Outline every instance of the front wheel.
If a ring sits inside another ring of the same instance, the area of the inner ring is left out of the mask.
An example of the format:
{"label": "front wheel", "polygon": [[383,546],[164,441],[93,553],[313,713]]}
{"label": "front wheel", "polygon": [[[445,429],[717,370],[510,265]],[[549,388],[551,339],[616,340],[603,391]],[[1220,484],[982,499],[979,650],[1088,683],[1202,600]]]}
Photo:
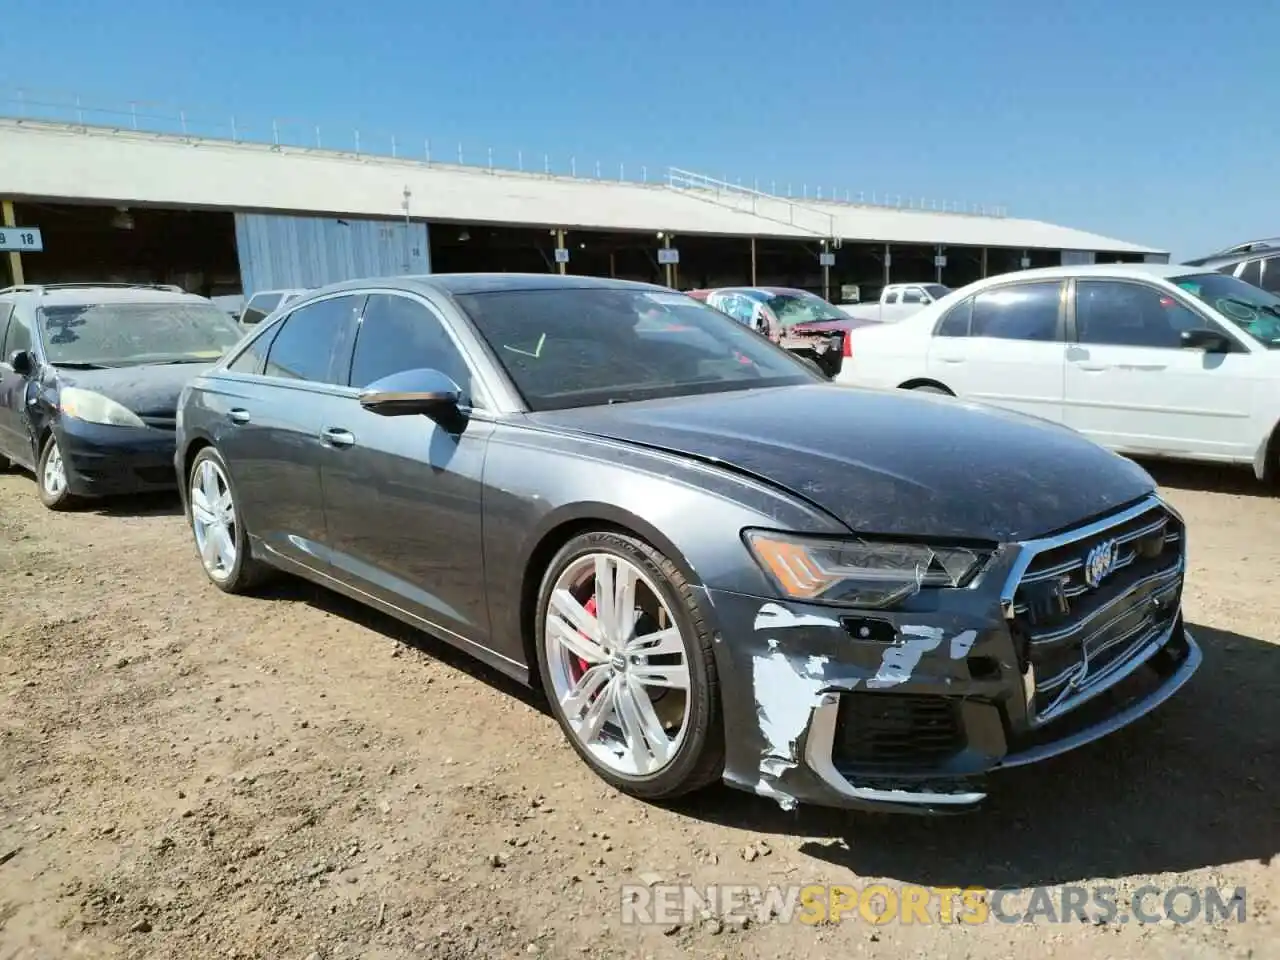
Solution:
{"label": "front wheel", "polygon": [[269,568],[251,556],[247,532],[242,521],[225,462],[214,447],[205,447],[196,455],[187,479],[188,512],[198,554],[206,574],[217,587],[227,593],[245,593],[269,578]]}
{"label": "front wheel", "polygon": [[51,510],[68,510],[78,505],[79,501],[70,491],[65,460],[55,437],[51,433],[45,443],[38,458],[36,474],[40,499],[45,506]]}
{"label": "front wheel", "polygon": [[574,749],[600,777],[627,794],[650,800],[668,800],[704,787],[723,775],[724,739],[719,686],[709,628],[696,597],[677,567],[657,550],[632,536],[600,530],[575,537],[558,552],[545,574],[539,596],[536,632],[540,674],[554,713]]}

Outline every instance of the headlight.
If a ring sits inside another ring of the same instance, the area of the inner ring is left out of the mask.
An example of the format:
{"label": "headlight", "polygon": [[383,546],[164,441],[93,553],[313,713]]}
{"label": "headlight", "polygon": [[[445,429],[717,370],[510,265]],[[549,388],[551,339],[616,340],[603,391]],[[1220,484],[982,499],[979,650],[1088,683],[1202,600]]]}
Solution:
{"label": "headlight", "polygon": [[59,405],[62,415],[97,424],[139,427],[146,426],[136,414],[117,402],[95,392],[67,386],[60,391]]}
{"label": "headlight", "polygon": [[830,540],[773,532],[748,530],[743,534],[755,558],[784,596],[794,599],[872,608],[887,608],[928,587],[962,587],[972,580],[991,554],[971,549],[902,542],[862,540]]}

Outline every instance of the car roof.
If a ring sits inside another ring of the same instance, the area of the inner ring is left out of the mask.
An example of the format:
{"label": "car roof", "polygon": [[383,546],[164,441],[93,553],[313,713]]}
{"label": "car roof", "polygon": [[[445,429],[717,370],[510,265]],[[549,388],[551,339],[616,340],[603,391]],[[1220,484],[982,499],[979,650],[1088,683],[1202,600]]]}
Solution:
{"label": "car roof", "polygon": [[66,287],[51,286],[46,288],[32,286],[5,291],[6,295],[37,297],[41,306],[83,306],[106,303],[210,303],[207,298],[187,292],[143,287],[78,285]]}
{"label": "car roof", "polygon": [[1197,265],[1181,264],[1131,263],[1127,264],[1088,264],[1025,269],[992,276],[977,282],[984,284],[1021,279],[1047,279],[1077,277],[1099,277],[1136,278],[1170,278],[1206,272],[1205,268]]}
{"label": "car roof", "polygon": [[569,289],[625,289],[679,293],[671,289],[655,284],[615,279],[575,275],[520,273],[443,273],[424,275],[408,275],[354,279],[331,284],[307,292],[311,294],[326,294],[372,287],[419,292],[435,292],[453,296],[480,293]]}
{"label": "car roof", "polygon": [[1224,267],[1231,266],[1257,259],[1273,257],[1280,253],[1280,249],[1274,248],[1260,248],[1252,251],[1232,254],[1217,254],[1188,261],[1184,264],[1207,269],[1218,270]]}

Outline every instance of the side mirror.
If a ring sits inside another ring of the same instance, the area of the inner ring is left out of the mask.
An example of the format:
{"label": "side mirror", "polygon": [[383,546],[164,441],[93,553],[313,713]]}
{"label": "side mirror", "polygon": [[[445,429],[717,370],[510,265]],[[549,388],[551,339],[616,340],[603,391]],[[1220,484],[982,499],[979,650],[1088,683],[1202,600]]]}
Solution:
{"label": "side mirror", "polygon": [[434,369],[415,369],[394,374],[374,382],[359,392],[359,402],[364,409],[383,416],[427,415],[432,417],[451,416],[458,413],[462,400],[462,389],[448,376]]}
{"label": "side mirror", "polygon": [[16,373],[25,377],[30,376],[34,371],[34,362],[31,354],[28,351],[20,350],[14,352],[10,358],[10,364]]}
{"label": "side mirror", "polygon": [[1231,350],[1232,344],[1229,338],[1221,332],[1210,328],[1198,328],[1180,332],[1180,343],[1183,348],[1192,349],[1202,349],[1209,353],[1225,353]]}

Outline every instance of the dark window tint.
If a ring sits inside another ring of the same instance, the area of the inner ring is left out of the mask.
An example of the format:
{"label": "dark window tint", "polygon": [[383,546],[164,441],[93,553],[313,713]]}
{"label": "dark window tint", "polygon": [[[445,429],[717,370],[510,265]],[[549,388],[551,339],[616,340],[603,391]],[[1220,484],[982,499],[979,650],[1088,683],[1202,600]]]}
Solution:
{"label": "dark window tint", "polygon": [[1263,289],[1276,294],[1280,294],[1280,256],[1268,258],[1261,262],[1262,269],[1260,279],[1258,283]]}
{"label": "dark window tint", "polygon": [[336,355],[348,332],[349,325],[360,298],[351,296],[342,296],[305,305],[291,313],[284,321],[269,350],[265,372],[269,376],[328,383],[341,382],[334,374]]}
{"label": "dark window tint", "polygon": [[902,303],[907,304],[920,304],[925,302],[923,291],[918,288],[909,288],[903,292],[902,299]]}
{"label": "dark window tint", "polygon": [[228,366],[228,370],[240,373],[261,374],[264,370],[267,352],[273,338],[273,334],[269,332],[264,335],[256,337]]}
{"label": "dark window tint", "polygon": [[369,297],[356,339],[349,385],[362,388],[386,376],[413,369],[435,369],[449,376],[466,392],[471,392],[470,377],[465,362],[438,318],[422,304],[402,296],[376,294]]}
{"label": "dark window tint", "polygon": [[884,297],[884,304],[898,304],[900,295],[899,291],[894,290],[887,293]]}
{"label": "dark window tint", "polygon": [[1241,270],[1238,275],[1240,279],[1248,283],[1256,285],[1260,285],[1262,273],[1262,260],[1254,260],[1246,263]]}
{"label": "dark window tint", "polygon": [[1112,281],[1079,281],[1076,287],[1076,320],[1077,338],[1080,343],[1169,348],[1181,348],[1180,333],[1187,330],[1209,326],[1208,322],[1168,293],[1145,285]]}
{"label": "dark window tint", "polygon": [[[29,351],[32,347],[32,335],[30,325],[14,307],[8,307],[12,314],[8,324],[1,355],[6,363],[11,358],[13,353],[19,351]],[[3,318],[6,312],[6,305],[0,305],[0,329],[4,328]]]}
{"label": "dark window tint", "polygon": [[973,303],[972,299],[966,299],[948,311],[938,328],[936,335],[946,337],[965,337],[969,335],[970,320]]}
{"label": "dark window tint", "polygon": [[1057,339],[1061,285],[1058,281],[1012,285],[978,294],[973,300],[970,336],[1045,342]]}
{"label": "dark window tint", "polygon": [[13,305],[8,303],[0,302],[0,362],[8,362],[9,352],[4,349],[7,338],[6,334],[10,316],[14,309]]}
{"label": "dark window tint", "polygon": [[241,321],[246,325],[256,325],[266,318],[281,302],[281,294],[267,294],[253,297],[247,305]]}

